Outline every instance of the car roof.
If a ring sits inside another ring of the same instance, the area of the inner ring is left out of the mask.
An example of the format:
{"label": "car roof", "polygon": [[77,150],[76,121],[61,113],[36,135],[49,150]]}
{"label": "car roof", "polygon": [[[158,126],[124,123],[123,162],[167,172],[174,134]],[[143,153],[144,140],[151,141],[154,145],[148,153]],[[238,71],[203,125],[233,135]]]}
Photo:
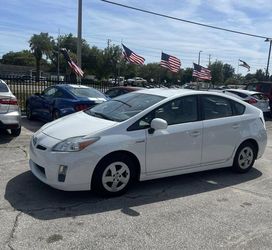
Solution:
{"label": "car roof", "polygon": [[57,84],[59,85],[55,85],[59,87],[70,88],[92,88],[84,85],[69,84]]}
{"label": "car roof", "polygon": [[258,94],[263,94],[261,92],[253,91],[246,90],[240,89],[225,89],[225,91],[236,91],[236,92],[245,94],[249,95]]}

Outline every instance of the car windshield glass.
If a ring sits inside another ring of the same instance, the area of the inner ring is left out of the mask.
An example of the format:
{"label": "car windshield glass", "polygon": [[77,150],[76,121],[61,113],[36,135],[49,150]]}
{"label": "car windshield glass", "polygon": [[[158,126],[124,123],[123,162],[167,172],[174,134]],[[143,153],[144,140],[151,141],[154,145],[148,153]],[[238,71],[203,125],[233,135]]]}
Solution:
{"label": "car windshield glass", "polygon": [[84,112],[90,115],[97,116],[110,120],[118,121],[119,122],[124,121],[132,117],[165,98],[161,96],[139,93],[129,93],[124,95],[123,95],[98,105],[90,109],[85,110]]}
{"label": "car windshield glass", "polygon": [[79,88],[73,87],[68,89],[75,95],[79,97],[83,97],[100,98],[105,98],[105,96],[103,94],[96,90],[91,88]]}
{"label": "car windshield glass", "polygon": [[0,92],[9,92],[9,90],[7,86],[6,87],[6,83],[5,85],[4,83],[0,81]]}

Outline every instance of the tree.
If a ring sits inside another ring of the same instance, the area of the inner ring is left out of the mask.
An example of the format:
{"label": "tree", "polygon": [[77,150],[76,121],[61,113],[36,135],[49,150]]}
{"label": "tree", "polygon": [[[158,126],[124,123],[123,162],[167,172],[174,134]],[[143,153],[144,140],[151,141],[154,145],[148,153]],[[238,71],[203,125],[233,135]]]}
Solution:
{"label": "tree", "polygon": [[35,66],[35,58],[32,53],[28,50],[21,50],[23,51],[15,52],[11,51],[3,55],[2,58],[1,63],[6,64],[16,65],[25,66]]}
{"label": "tree", "polygon": [[209,65],[209,69],[211,70],[212,80],[211,79],[212,84],[222,84],[223,82],[223,63],[220,61],[216,61],[214,62]]}
{"label": "tree", "polygon": [[224,64],[223,67],[223,79],[226,85],[226,81],[230,78],[233,78],[235,70],[230,64]]}
{"label": "tree", "polygon": [[36,74],[37,80],[40,76],[40,66],[43,55],[45,55],[47,59],[49,56],[50,52],[52,52],[53,44],[54,42],[53,37],[49,36],[48,33],[44,33],[42,32],[39,34],[35,34],[30,38],[29,43],[31,50],[32,51],[36,61]]}

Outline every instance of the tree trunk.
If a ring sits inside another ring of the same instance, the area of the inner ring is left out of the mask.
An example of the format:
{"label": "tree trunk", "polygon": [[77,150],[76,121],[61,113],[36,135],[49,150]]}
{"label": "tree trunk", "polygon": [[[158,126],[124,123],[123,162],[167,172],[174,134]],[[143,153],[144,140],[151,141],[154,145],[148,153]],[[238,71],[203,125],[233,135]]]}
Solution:
{"label": "tree trunk", "polygon": [[39,81],[40,75],[40,61],[42,60],[36,60],[36,82]]}

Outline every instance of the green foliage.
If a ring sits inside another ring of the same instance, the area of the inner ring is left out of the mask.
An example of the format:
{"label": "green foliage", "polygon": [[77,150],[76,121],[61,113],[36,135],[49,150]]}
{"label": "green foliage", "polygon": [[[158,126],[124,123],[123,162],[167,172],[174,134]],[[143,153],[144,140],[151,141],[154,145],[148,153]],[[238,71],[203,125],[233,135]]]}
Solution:
{"label": "green foliage", "polygon": [[1,63],[6,64],[16,65],[25,66],[35,66],[35,58],[33,54],[28,50],[21,50],[23,51],[15,52],[11,51],[4,55],[3,56],[1,62]]}

